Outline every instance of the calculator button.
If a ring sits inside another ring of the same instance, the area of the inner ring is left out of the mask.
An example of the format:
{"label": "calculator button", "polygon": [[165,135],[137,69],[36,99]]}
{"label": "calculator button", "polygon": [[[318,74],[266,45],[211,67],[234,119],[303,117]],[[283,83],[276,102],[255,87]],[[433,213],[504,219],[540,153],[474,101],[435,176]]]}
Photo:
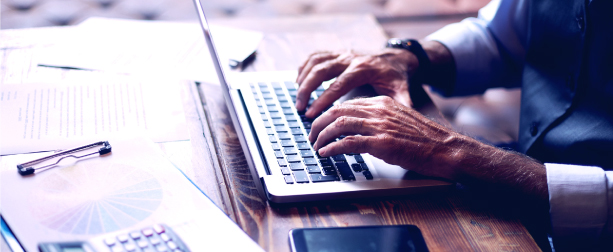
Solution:
{"label": "calculator button", "polygon": [[119,245],[117,246],[112,247],[112,252],[124,252],[125,250]]}
{"label": "calculator button", "polygon": [[171,250],[177,249],[179,247],[173,242],[171,241],[166,244]]}
{"label": "calculator button", "polygon": [[129,239],[128,235],[119,235],[118,237],[117,235],[117,240],[121,242],[122,243],[124,243],[128,241]]}
{"label": "calculator button", "polygon": [[110,247],[114,245],[115,243],[115,239],[113,238],[108,238],[104,239],[105,244]]}
{"label": "calculator button", "polygon": [[169,234],[163,233],[159,235],[161,236],[159,237],[163,240],[161,241],[167,242],[171,240],[171,238],[167,235]]}
{"label": "calculator button", "polygon": [[153,235],[153,229],[149,228],[146,228],[141,230],[142,234],[146,236],[147,237],[149,237]]}
{"label": "calculator button", "polygon": [[136,250],[136,246],[134,244],[130,243],[126,244],[124,245],[126,246],[124,246],[126,250],[130,252],[130,251],[134,251]]}
{"label": "calculator button", "polygon": [[138,232],[131,232],[130,235],[131,238],[135,240],[140,239],[141,237],[140,233]]}
{"label": "calculator button", "polygon": [[148,247],[149,243],[145,240],[139,240],[137,243],[137,245],[141,248],[143,248]]}
{"label": "calculator button", "polygon": [[151,237],[153,238],[150,238],[150,243],[154,245],[160,244],[160,242],[161,242],[159,238],[155,237]]}

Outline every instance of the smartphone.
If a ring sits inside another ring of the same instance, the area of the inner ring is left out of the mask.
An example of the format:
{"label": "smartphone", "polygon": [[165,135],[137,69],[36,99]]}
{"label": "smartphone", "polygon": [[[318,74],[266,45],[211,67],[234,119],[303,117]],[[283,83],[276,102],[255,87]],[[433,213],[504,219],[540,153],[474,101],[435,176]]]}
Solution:
{"label": "smartphone", "polygon": [[289,235],[290,245],[293,252],[349,252],[360,251],[367,252],[371,251],[376,252],[424,252],[428,251],[426,244],[419,228],[413,225],[396,225],[392,226],[366,226],[344,227],[320,228],[308,228],[294,229],[290,230]]}

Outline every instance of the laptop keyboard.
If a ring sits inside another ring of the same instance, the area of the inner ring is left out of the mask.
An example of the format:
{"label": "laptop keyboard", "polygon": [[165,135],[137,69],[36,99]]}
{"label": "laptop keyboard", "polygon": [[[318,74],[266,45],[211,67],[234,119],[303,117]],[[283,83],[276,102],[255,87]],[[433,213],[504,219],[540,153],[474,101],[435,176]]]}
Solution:
{"label": "laptop keyboard", "polygon": [[[297,86],[294,82],[277,82],[265,83],[250,83],[252,93],[254,94],[261,118],[266,128],[268,140],[271,144],[282,173],[287,184],[300,183],[314,183],[339,181],[372,180],[373,176],[360,154],[343,154],[330,157],[321,157],[314,151],[308,139],[313,119],[306,118],[303,111],[296,111],[295,106]],[[315,99],[325,90],[320,86],[312,95],[308,103],[309,107]],[[337,140],[345,137],[341,136]]]}

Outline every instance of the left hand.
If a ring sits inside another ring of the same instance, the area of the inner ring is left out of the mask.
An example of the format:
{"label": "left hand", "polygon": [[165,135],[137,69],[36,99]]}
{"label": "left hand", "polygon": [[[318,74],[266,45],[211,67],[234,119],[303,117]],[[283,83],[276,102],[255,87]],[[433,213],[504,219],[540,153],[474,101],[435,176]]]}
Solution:
{"label": "left hand", "polygon": [[[387,96],[354,99],[335,106],[320,116],[313,123],[309,139],[314,145],[314,149],[324,156],[329,156],[347,153],[368,153],[389,163],[429,176],[434,176],[454,180],[457,176],[455,165],[463,152],[460,151],[465,144],[474,140],[444,127],[425,117],[413,109],[402,104]],[[343,140],[333,142],[339,135],[348,135]]]}

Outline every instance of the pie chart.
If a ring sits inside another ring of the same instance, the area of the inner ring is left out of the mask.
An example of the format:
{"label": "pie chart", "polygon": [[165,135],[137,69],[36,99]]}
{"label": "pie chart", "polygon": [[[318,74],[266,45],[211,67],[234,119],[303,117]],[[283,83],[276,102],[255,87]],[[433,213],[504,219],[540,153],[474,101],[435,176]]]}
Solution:
{"label": "pie chart", "polygon": [[163,198],[163,190],[158,180],[144,169],[122,164],[94,163],[85,163],[72,166],[57,168],[40,174],[45,176],[39,180],[33,190],[30,199],[31,213],[43,226],[63,233],[89,235],[100,234],[114,231],[131,226],[149,217],[160,205]]}

